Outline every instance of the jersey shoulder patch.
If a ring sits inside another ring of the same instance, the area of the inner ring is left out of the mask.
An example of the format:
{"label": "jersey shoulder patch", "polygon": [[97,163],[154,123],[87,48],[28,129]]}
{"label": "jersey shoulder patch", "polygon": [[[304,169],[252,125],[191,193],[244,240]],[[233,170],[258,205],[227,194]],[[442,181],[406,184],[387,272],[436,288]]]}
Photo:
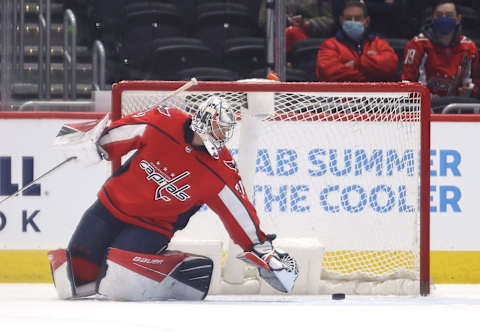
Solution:
{"label": "jersey shoulder patch", "polygon": [[164,106],[157,106],[152,109],[154,111],[160,112],[159,113],[169,117],[171,116],[169,110]]}
{"label": "jersey shoulder patch", "polygon": [[232,170],[236,172],[238,172],[237,164],[236,163],[234,159],[230,160],[225,160],[223,161],[226,166]]}

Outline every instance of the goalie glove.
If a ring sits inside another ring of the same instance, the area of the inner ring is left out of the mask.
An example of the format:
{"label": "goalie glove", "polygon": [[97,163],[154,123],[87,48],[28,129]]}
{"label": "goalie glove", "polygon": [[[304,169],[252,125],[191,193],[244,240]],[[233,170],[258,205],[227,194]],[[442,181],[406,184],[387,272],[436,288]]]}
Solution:
{"label": "goalie glove", "polygon": [[62,151],[66,158],[75,157],[80,164],[84,166],[89,166],[98,163],[103,159],[107,159],[108,155],[104,149],[98,144],[99,139],[110,121],[108,113],[105,117],[100,120],[71,124],[64,124],[57,135],[54,144],[54,146]]}
{"label": "goalie glove", "polygon": [[236,257],[258,268],[260,276],[271,286],[277,290],[288,294],[292,289],[299,273],[297,263],[295,259],[287,253],[280,249],[273,248],[272,242],[275,236],[269,236],[267,241],[260,243],[254,245],[251,251],[240,254]]}

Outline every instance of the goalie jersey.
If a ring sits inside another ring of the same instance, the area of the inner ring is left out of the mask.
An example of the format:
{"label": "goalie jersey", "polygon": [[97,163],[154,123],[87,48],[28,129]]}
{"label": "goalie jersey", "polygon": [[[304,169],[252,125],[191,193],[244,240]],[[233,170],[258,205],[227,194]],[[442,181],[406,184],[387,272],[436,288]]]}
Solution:
{"label": "goalie jersey", "polygon": [[195,148],[191,144],[194,133],[190,128],[191,117],[180,110],[156,106],[150,110],[132,114],[112,123],[100,138],[99,143],[108,154],[109,160],[118,158],[131,151],[136,150],[117,172],[106,181],[98,194],[100,200],[107,209],[120,220],[164,234],[171,238],[176,231],[184,228],[192,215],[198,211],[202,205],[206,204],[219,216],[233,241],[246,250],[250,250],[253,244],[265,241],[266,237],[259,225],[259,221],[254,207],[249,200],[243,186],[234,161],[228,149],[223,148],[218,159],[212,158],[204,148]]}

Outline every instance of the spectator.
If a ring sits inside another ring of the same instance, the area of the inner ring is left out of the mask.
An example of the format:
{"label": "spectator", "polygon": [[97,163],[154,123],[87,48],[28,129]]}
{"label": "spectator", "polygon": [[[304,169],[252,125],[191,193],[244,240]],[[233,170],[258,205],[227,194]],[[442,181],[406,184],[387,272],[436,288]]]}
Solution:
{"label": "spectator", "polygon": [[422,33],[412,39],[406,47],[403,67],[402,80],[417,81],[427,85],[433,96],[460,96],[465,97],[478,96],[479,91],[478,70],[478,51],[475,43],[461,33],[461,24],[462,16],[458,13],[455,3],[451,0],[441,0],[433,7],[432,22],[425,26]]}
{"label": "spectator", "polygon": [[[480,38],[480,31],[478,27],[480,23],[480,1],[476,0],[475,1],[463,0],[455,0],[456,12],[462,15],[462,30],[464,34],[475,40],[475,39]],[[421,27],[424,27],[427,23],[431,23],[433,10],[439,0],[421,0],[419,1],[415,1],[415,5],[411,9],[413,14],[417,13],[421,19],[420,22],[422,23]],[[415,32],[418,33],[419,29]]]}
{"label": "spectator", "polygon": [[[332,8],[330,0],[286,0],[287,23],[286,36],[286,47],[287,53],[291,51],[293,45],[296,41],[311,38],[320,38],[330,36],[334,28],[334,20],[332,12]],[[266,4],[267,0],[262,0],[259,13],[259,26],[265,31],[266,19]]]}
{"label": "spectator", "polygon": [[335,37],[328,39],[320,46],[317,57],[316,76],[321,81],[352,81],[356,82],[375,81],[387,81],[394,80],[396,76],[398,68],[398,57],[387,41],[373,34],[369,34],[370,19],[366,5],[359,1],[348,1],[339,19],[340,28]]}

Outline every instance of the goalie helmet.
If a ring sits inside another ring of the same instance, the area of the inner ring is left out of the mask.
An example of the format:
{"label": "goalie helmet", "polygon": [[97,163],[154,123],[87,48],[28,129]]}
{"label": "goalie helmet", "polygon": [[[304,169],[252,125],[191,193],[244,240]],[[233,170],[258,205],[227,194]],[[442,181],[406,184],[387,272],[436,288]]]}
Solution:
{"label": "goalie helmet", "polygon": [[220,152],[228,141],[233,135],[234,130],[236,123],[236,118],[235,113],[228,103],[223,99],[213,95],[200,105],[198,109],[192,117],[191,129],[200,136],[209,154],[216,159],[218,159]]}

